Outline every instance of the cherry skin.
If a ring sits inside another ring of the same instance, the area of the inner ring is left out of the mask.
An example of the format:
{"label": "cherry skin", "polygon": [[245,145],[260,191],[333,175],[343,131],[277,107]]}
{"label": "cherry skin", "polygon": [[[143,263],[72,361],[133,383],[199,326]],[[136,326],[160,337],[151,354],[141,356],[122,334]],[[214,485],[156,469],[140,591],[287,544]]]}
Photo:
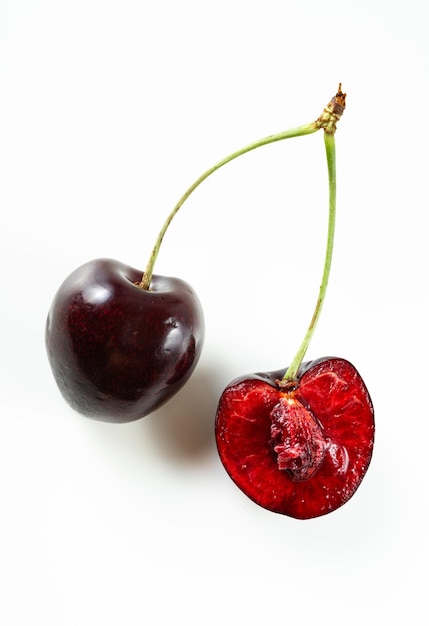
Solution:
{"label": "cherry skin", "polygon": [[149,291],[139,287],[143,272],[111,259],[97,259],[78,268],[63,282],[55,296],[47,318],[45,338],[48,356],[55,379],[63,396],[74,409],[91,418],[113,422],[129,422],[140,418],[157,409],[177,392],[190,377],[200,357],[204,335],[203,313],[196,294],[188,284],[177,278],[153,276]]}
{"label": "cherry skin", "polygon": [[301,365],[296,382],[281,382],[282,371],[241,377],[230,383],[221,396],[216,417],[216,443],[222,463],[235,484],[252,500],[268,510],[300,519],[314,518],[331,512],[347,502],[361,483],[371,460],[374,440],[374,412],[372,402],[362,378],[352,364],[341,358],[326,357]]}

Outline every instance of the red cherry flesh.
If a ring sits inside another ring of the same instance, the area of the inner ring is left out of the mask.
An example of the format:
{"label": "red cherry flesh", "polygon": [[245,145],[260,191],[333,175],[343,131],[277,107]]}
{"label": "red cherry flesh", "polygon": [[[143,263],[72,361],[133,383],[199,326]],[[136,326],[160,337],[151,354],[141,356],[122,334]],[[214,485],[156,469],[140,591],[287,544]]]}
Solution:
{"label": "red cherry flesh", "polygon": [[375,433],[373,405],[363,380],[353,365],[344,359],[326,357],[301,365],[296,382],[284,384],[280,382],[283,371],[245,376],[230,383],[221,396],[216,417],[216,441],[222,463],[235,484],[252,500],[268,510],[300,519],[314,518],[331,512],[347,502],[361,483],[371,460]]}
{"label": "red cherry flesh", "polygon": [[200,357],[204,335],[203,313],[196,294],[188,284],[177,278],[153,276],[150,291],[138,287],[143,272],[111,259],[97,259],[78,268],[63,282],[55,296],[47,319],[45,339],[49,361],[58,386],[64,397],[73,408],[91,418],[113,422],[129,422],[140,418],[157,409],[177,392],[190,377]]}

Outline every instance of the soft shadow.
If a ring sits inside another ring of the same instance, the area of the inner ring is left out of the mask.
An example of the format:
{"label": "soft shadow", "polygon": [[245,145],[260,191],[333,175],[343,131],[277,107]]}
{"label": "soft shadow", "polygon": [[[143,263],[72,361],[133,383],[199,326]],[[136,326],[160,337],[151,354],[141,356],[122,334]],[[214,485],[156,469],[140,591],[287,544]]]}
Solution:
{"label": "soft shadow", "polygon": [[222,390],[222,385],[218,376],[219,372],[214,368],[209,370],[206,366],[199,366],[182,389],[164,406],[155,413],[150,420],[150,428],[161,453],[173,461],[196,462],[216,451],[214,425],[217,406]]}

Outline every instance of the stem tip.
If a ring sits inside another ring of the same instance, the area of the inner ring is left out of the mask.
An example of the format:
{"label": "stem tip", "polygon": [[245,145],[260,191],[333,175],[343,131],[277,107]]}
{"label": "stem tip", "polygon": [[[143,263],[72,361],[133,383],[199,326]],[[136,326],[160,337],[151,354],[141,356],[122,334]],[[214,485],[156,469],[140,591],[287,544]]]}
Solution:
{"label": "stem tip", "polygon": [[336,130],[336,126],[344,111],[346,106],[346,94],[342,92],[342,85],[339,83],[338,91],[328,104],[324,109],[320,117],[316,121],[316,125],[318,128],[322,128],[329,134],[334,134]]}

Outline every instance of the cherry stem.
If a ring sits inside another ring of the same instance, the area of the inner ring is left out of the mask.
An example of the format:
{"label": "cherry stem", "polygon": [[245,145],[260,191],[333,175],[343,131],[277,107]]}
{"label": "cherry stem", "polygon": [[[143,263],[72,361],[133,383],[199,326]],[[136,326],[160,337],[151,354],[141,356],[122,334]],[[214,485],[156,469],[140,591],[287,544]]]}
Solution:
{"label": "cherry stem", "polygon": [[308,328],[301,344],[291,364],[287,370],[282,380],[285,381],[296,380],[298,372],[314,333],[324,302],[328,284],[331,266],[334,240],[336,213],[336,171],[335,134],[325,130],[324,136],[329,182],[329,213],[327,239],[323,273],[316,305]]}
{"label": "cherry stem", "polygon": [[159,233],[151,254],[145,271],[139,286],[141,289],[149,290],[153,274],[154,266],[165,234],[171,222],[182,206],[196,188],[212,174],[228,163],[250,151],[269,144],[287,139],[307,135],[316,132],[322,127],[320,121],[323,115],[315,122],[284,131],[268,136],[256,141],[233,153],[221,160],[203,173],[184,193],[168,216]]}
{"label": "cherry stem", "polygon": [[165,234],[172,220],[184,203],[198,186],[212,174],[228,163],[250,151],[269,144],[286,139],[311,134],[323,128],[329,181],[329,214],[327,240],[323,273],[316,305],[310,323],[303,340],[291,364],[285,373],[280,385],[286,388],[292,381],[296,381],[299,370],[314,333],[324,302],[330,273],[334,240],[336,212],[336,162],[335,139],[336,126],[345,109],[346,94],[342,92],[340,83],[336,94],[327,105],[318,119],[314,122],[268,136],[252,143],[226,157],[204,172],[184,193],[168,216],[159,233],[141,281],[139,287],[146,290],[150,290],[154,266]]}

